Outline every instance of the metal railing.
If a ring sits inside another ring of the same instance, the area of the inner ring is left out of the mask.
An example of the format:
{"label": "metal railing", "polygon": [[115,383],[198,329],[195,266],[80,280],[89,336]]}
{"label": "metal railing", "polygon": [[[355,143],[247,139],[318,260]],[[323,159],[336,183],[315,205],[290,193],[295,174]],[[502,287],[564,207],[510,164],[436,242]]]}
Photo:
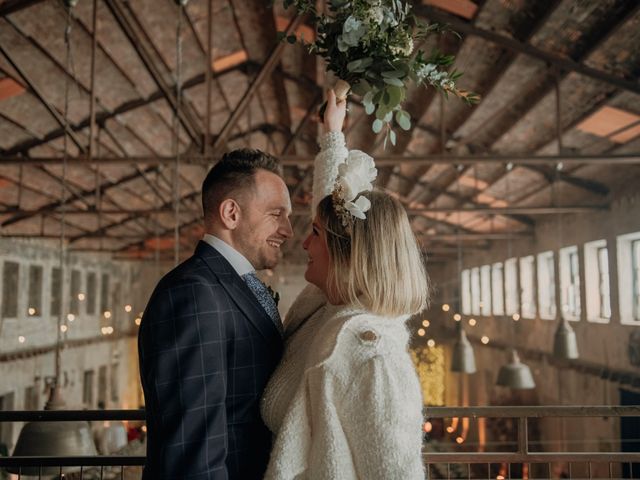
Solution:
{"label": "metal railing", "polygon": [[[427,439],[423,451],[427,479],[448,478],[486,478],[490,479],[535,478],[640,478],[640,452],[604,451],[531,451],[531,447],[541,447],[530,439],[529,423],[532,419],[551,418],[628,417],[640,417],[640,406],[619,407],[609,406],[576,407],[570,406],[535,407],[432,407],[425,409],[429,420],[462,418],[475,419],[512,419],[517,425],[516,441],[507,444],[515,447],[510,451],[463,451],[471,447],[454,444],[455,451],[443,451],[451,448],[451,444],[438,444]],[[0,468],[11,468],[18,471],[28,467],[40,469],[39,478],[62,477],[67,467],[75,467],[76,471],[63,477],[68,479],[139,478],[140,466],[144,465],[144,455],[121,455],[66,457],[0,457]],[[0,411],[0,422],[115,421],[145,421],[144,410],[67,410],[63,411]],[[59,474],[41,473],[52,467],[59,469]],[[127,467],[139,467],[134,470],[127,474]],[[16,478],[30,478],[18,473]],[[487,442],[484,448],[497,445]],[[505,449],[505,444],[496,446]]]}

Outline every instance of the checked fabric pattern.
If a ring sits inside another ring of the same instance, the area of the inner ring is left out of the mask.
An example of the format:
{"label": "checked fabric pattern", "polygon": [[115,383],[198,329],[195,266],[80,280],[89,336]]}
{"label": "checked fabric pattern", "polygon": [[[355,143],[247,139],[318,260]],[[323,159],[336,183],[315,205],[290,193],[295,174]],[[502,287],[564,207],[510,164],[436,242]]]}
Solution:
{"label": "checked fabric pattern", "polygon": [[254,272],[242,275],[242,278],[253,293],[260,304],[265,310],[278,329],[278,330],[283,335],[283,327],[277,306],[267,287],[257,276]]}

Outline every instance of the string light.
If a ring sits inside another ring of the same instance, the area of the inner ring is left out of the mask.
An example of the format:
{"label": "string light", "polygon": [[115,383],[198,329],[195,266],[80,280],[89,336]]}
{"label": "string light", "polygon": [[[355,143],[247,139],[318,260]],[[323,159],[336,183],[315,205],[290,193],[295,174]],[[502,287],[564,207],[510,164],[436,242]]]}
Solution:
{"label": "string light", "polygon": [[417,332],[420,337],[421,335],[421,337],[425,335],[426,331],[422,328],[419,328]]}
{"label": "string light", "polygon": [[422,324],[425,328],[428,328],[430,325],[430,321],[428,320],[424,320],[423,319]]}
{"label": "string light", "polygon": [[468,320],[470,321],[468,322],[470,326],[476,326],[477,322],[476,319],[472,318]]}
{"label": "string light", "polygon": [[36,314],[36,309],[32,307],[29,307],[28,310],[28,314],[32,316]]}
{"label": "string light", "polygon": [[107,330],[106,327],[101,327],[101,332],[104,336],[105,335],[107,334]]}
{"label": "string light", "polygon": [[61,332],[65,333],[68,329],[67,325],[61,325],[60,328]]}
{"label": "string light", "polygon": [[447,304],[443,304],[442,306],[442,310],[446,312],[450,310],[450,306]]}
{"label": "string light", "polygon": [[428,433],[432,431],[433,427],[432,423],[429,421],[428,421],[424,423],[423,430],[427,433]]}
{"label": "string light", "polygon": [[427,342],[428,347],[429,347],[433,348],[435,345],[435,340],[431,339],[430,338]]}
{"label": "string light", "polygon": [[520,317],[521,316],[517,313],[514,313],[512,316],[513,320],[515,321],[519,321]]}
{"label": "string light", "polygon": [[485,345],[489,343],[489,337],[485,335],[486,336],[482,336],[481,341]]}
{"label": "string light", "polygon": [[456,443],[461,444],[464,442],[464,438],[460,436],[459,435],[456,439]]}
{"label": "string light", "polygon": [[132,306],[128,304],[126,305],[125,305],[124,309],[126,310],[124,311],[128,313],[132,311]]}
{"label": "string light", "polygon": [[140,326],[141,324],[141,319],[140,317],[136,317],[134,321],[137,326]]}
{"label": "string light", "polygon": [[457,314],[454,314],[453,319],[457,322],[461,321],[461,317],[462,318],[460,314],[459,313],[455,313]]}
{"label": "string light", "polygon": [[103,314],[106,319],[110,319],[111,317],[111,312],[109,311],[105,311],[104,314]]}
{"label": "string light", "polygon": [[78,293],[78,297],[77,295],[79,301],[82,301],[86,299],[84,298],[86,298],[84,293]]}
{"label": "string light", "polygon": [[67,316],[67,320],[70,322],[73,322],[75,319],[75,315],[71,313],[70,312]]}
{"label": "string light", "polygon": [[18,338],[19,343],[25,343],[26,339],[24,336],[20,335]]}

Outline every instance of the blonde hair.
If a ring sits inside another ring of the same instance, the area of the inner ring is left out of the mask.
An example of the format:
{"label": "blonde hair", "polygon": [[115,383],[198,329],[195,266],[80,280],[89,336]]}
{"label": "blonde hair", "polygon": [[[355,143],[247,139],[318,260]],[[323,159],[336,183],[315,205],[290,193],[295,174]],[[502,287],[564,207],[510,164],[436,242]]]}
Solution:
{"label": "blonde hair", "polygon": [[359,305],[378,315],[397,316],[415,314],[426,308],[429,300],[429,285],[422,254],[412,230],[405,210],[399,202],[387,194],[375,191],[363,193],[371,202],[371,208],[367,211],[365,220],[354,218],[352,224],[346,229],[335,212],[331,196],[325,197],[318,205],[317,214],[326,232],[326,239],[330,260],[328,287],[341,302]]}

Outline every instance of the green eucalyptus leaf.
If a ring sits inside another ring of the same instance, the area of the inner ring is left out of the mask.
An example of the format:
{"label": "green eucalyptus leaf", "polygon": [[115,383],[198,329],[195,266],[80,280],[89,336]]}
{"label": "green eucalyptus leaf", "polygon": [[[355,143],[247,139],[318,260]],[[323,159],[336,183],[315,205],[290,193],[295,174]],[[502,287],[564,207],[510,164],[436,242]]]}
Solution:
{"label": "green eucalyptus leaf", "polygon": [[397,139],[395,131],[391,130],[389,132],[389,138],[393,146],[394,145],[395,147]]}
{"label": "green eucalyptus leaf", "polygon": [[386,78],[387,77],[383,78],[383,80],[385,83],[399,87],[404,87],[404,84],[400,79],[396,78]]}
{"label": "green eucalyptus leaf", "polygon": [[382,130],[383,124],[383,123],[381,120],[377,119],[373,122],[372,127],[372,129],[374,133],[378,134]]}
{"label": "green eucalyptus leaf", "polygon": [[385,71],[381,72],[382,77],[385,78],[401,78],[405,76],[405,72],[397,70],[392,70],[390,71]]}
{"label": "green eucalyptus leaf", "polygon": [[389,100],[388,105],[390,109],[393,109],[401,103],[404,98],[404,89],[400,87],[392,85],[388,85],[385,89],[389,96]]}
{"label": "green eucalyptus leaf", "polygon": [[362,79],[352,87],[352,92],[360,96],[364,96],[368,93],[371,92],[372,88],[370,84],[366,80]]}
{"label": "green eucalyptus leaf", "polygon": [[396,122],[403,130],[408,131],[411,127],[410,115],[405,111],[403,110],[398,110],[395,116]]}

